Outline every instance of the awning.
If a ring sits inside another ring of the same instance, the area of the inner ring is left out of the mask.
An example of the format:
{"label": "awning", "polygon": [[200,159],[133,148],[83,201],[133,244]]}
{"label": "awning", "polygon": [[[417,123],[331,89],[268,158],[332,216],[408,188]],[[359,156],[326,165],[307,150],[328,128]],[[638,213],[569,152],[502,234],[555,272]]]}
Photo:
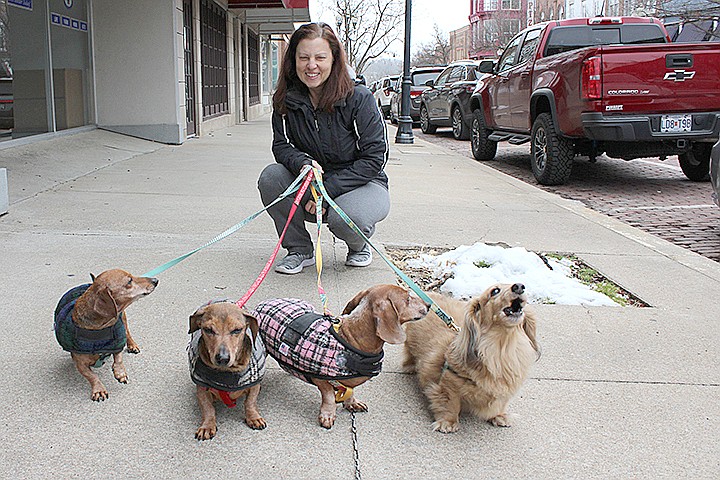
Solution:
{"label": "awning", "polygon": [[295,31],[294,23],[306,23],[310,21],[309,0],[228,0],[228,9],[238,14],[243,13],[245,24],[257,25],[260,34],[290,34]]}

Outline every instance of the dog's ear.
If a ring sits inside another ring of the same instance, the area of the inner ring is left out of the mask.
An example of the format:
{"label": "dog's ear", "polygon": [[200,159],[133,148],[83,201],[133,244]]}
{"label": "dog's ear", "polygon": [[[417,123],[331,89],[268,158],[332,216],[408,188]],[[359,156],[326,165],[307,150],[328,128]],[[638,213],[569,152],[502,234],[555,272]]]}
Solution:
{"label": "dog's ear", "polygon": [[243,308],[242,312],[246,319],[246,321],[251,332],[251,339],[254,346],[259,330],[259,325],[257,319],[247,311]]}
{"label": "dog's ear", "polygon": [[537,359],[539,360],[541,353],[541,347],[537,341],[536,334],[536,320],[533,312],[525,310],[525,318],[523,328],[531,343],[537,355]]}
{"label": "dog's ear", "polygon": [[483,320],[482,309],[484,301],[483,297],[477,297],[470,300],[467,305],[463,328],[461,330],[459,334],[460,338],[460,345],[464,346],[460,353],[461,357],[464,364],[468,364],[476,362],[479,358],[477,342],[479,337],[478,330]]}
{"label": "dog's ear", "polygon": [[351,313],[358,305],[364,297],[368,294],[368,290],[364,290],[355,295],[354,299],[351,299],[345,307],[342,313],[344,315]]}
{"label": "dog's ear", "polygon": [[[404,343],[406,337],[405,331],[401,327],[399,310],[393,302],[393,295],[391,294],[385,298],[379,299],[373,302],[373,313],[376,325],[376,331],[378,336],[387,343],[396,344]],[[401,304],[401,309],[404,308]]]}
{"label": "dog's ear", "polygon": [[92,273],[90,273],[91,281],[92,282],[94,282],[96,278],[96,276]]}
{"label": "dog's ear", "polygon": [[206,310],[206,306],[203,306],[194,312],[189,318],[189,329],[188,334],[191,334],[196,331],[200,328],[200,324]]}
{"label": "dog's ear", "polygon": [[97,290],[97,295],[93,296],[93,300],[91,306],[94,312],[103,318],[115,318],[119,313],[119,309],[116,302],[112,296],[109,288],[106,286]]}

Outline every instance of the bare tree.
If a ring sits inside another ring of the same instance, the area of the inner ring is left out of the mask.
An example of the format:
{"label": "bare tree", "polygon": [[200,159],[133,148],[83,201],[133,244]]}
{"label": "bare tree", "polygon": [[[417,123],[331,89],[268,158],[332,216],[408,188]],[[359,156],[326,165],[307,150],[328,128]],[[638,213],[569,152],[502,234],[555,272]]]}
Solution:
{"label": "bare tree", "polygon": [[492,18],[485,19],[474,33],[473,42],[473,50],[476,52],[487,52],[486,54],[494,55],[497,50],[504,47],[512,38],[516,34],[526,26],[523,18],[519,17],[516,13],[499,9]]}
{"label": "bare tree", "polygon": [[[720,27],[718,23],[720,16],[720,0],[672,0],[665,2],[657,1],[653,15],[664,19],[666,25],[671,33],[674,42],[680,31],[689,28],[693,32],[689,35],[699,40],[708,40],[717,41],[720,36]],[[671,29],[673,25],[678,28]]]}
{"label": "bare tree", "polygon": [[673,0],[662,2],[646,2],[651,4],[657,3],[654,7],[655,12],[653,12],[657,17],[668,18],[674,17],[683,21],[688,22],[717,19],[720,15],[720,0]]}
{"label": "bare tree", "polygon": [[387,51],[394,41],[398,41],[403,33],[404,13],[404,1],[400,0],[333,0],[329,8],[335,16],[335,21],[336,32],[346,51],[349,63],[353,66],[358,74],[363,73],[369,63]]}
{"label": "bare tree", "polygon": [[411,66],[426,65],[424,66],[437,65],[447,65],[451,60],[452,50],[448,36],[445,32],[441,31],[438,25],[434,24],[433,36],[431,41],[420,45],[411,62]]}

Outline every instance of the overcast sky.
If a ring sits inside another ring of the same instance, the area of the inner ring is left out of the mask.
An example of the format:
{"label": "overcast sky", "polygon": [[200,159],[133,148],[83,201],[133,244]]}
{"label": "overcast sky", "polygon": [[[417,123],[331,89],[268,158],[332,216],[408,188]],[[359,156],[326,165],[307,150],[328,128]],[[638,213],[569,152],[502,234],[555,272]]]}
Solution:
{"label": "overcast sky", "polygon": [[[470,0],[412,0],[412,13],[411,36],[413,47],[432,41],[433,25],[436,23],[444,34],[469,24]],[[335,23],[332,16],[326,18],[321,13],[323,0],[310,0],[311,17],[313,21],[323,20],[331,25]],[[398,43],[395,48],[398,53],[402,53],[402,45]],[[400,33],[402,39],[404,34]]]}

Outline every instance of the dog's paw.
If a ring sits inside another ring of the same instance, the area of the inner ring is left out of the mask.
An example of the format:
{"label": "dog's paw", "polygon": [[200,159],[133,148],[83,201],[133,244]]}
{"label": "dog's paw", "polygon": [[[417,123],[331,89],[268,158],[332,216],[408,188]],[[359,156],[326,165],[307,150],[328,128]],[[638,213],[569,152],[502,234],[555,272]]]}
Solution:
{"label": "dog's paw", "polygon": [[347,401],[343,403],[344,408],[349,411],[354,413],[361,412],[367,412],[368,408],[366,404],[353,399],[352,401]]}
{"label": "dog's paw", "polygon": [[93,390],[92,393],[91,397],[92,401],[98,402],[106,400],[109,396],[109,395],[108,391],[104,388],[100,388],[102,389]]}
{"label": "dog's paw", "polygon": [[454,433],[458,431],[459,426],[458,422],[456,422],[445,420],[438,420],[433,423],[433,430],[443,433]]}
{"label": "dog's paw", "polygon": [[129,343],[126,345],[126,349],[128,353],[136,354],[140,354],[140,349],[138,345],[135,343]]}
{"label": "dog's paw", "polygon": [[509,418],[507,414],[500,414],[488,420],[488,422],[495,426],[500,427],[511,427],[511,423]]}
{"label": "dog's paw", "polygon": [[200,426],[194,435],[197,440],[209,440],[213,438],[216,434],[217,430],[216,426]]}
{"label": "dog's paw", "polygon": [[336,414],[334,412],[330,414],[321,412],[318,418],[319,424],[326,429],[331,429],[334,424],[336,418]]}
{"label": "dog's paw", "polygon": [[127,384],[128,382],[128,376],[124,368],[123,369],[119,369],[115,370],[113,367],[113,374],[115,379],[120,383]]}
{"label": "dog's paw", "polygon": [[258,417],[256,418],[246,418],[245,423],[252,429],[257,430],[261,430],[267,428],[267,424],[263,417]]}

